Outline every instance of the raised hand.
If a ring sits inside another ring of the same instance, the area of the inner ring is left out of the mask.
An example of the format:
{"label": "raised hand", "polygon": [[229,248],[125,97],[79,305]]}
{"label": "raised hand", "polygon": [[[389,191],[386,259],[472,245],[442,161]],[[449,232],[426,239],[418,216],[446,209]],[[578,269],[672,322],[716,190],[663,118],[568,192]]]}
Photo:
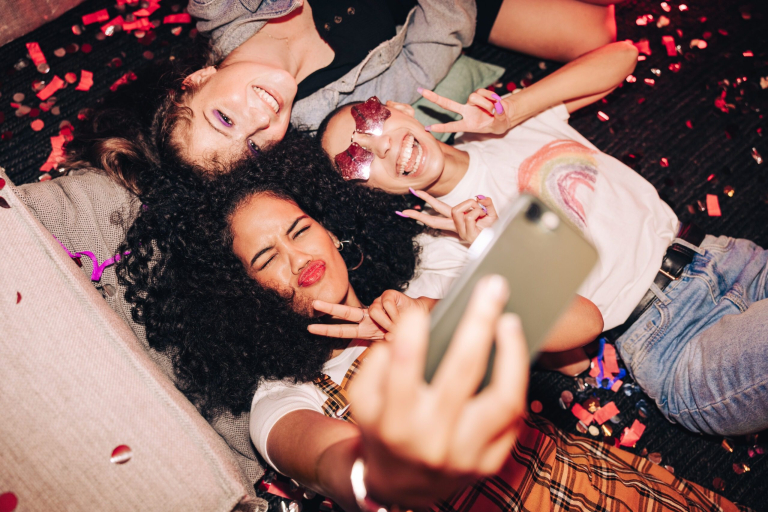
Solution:
{"label": "raised hand", "polygon": [[514,108],[513,102],[509,99],[503,99],[498,95],[486,89],[479,89],[470,95],[465,106],[428,90],[420,89],[422,96],[428,100],[448,110],[462,115],[463,119],[443,124],[435,124],[425,127],[427,131],[436,132],[463,132],[503,134],[514,126],[511,120]]}
{"label": "raised hand", "polygon": [[402,216],[414,219],[423,223],[428,226],[433,228],[457,233],[462,240],[472,243],[483,229],[491,226],[499,218],[491,198],[484,196],[477,196],[452,207],[437,199],[427,192],[410,189],[412,193],[429,204],[438,215],[432,215],[410,209],[397,213]]}

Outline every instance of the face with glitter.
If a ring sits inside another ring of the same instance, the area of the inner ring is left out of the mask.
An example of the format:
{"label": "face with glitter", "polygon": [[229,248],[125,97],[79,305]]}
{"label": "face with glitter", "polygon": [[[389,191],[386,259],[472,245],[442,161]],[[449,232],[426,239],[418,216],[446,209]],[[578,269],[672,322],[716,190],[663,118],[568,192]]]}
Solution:
{"label": "face with glitter", "polygon": [[445,159],[438,141],[415,119],[413,110],[411,106],[390,101],[380,108],[388,114],[367,105],[371,100],[364,103],[340,109],[329,122],[321,142],[324,149],[331,157],[339,171],[345,179],[361,180],[365,185],[396,194],[407,193],[409,187],[420,190],[427,189],[439,180],[445,165]]}
{"label": "face with glitter", "polygon": [[187,77],[185,83],[197,89],[187,104],[192,113],[190,122],[180,135],[180,141],[185,149],[185,157],[200,166],[210,162],[226,164],[247,155],[257,154],[260,149],[282,139],[289,126],[292,105],[297,89],[296,81],[290,73],[278,67],[245,61],[238,61],[218,68],[212,67],[204,68]]}
{"label": "face with glitter", "polygon": [[233,237],[233,251],[245,266],[248,272],[260,285],[274,290],[286,297],[293,295],[295,308],[299,314],[315,315],[311,302],[316,299],[332,303],[343,304],[356,299],[349,283],[346,265],[337,248],[337,239],[322,226],[303,212],[294,202],[265,193],[258,193],[246,200],[230,217],[230,227]]}

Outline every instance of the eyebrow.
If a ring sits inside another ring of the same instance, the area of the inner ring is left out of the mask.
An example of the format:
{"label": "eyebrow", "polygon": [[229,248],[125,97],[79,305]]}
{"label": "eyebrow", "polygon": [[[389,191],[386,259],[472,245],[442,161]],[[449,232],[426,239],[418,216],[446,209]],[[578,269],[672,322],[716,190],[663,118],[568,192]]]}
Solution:
{"label": "eyebrow", "polygon": [[221,134],[229,138],[231,138],[230,134],[225,132],[220,126],[216,126],[209,118],[206,112],[203,112],[203,116],[210,126],[215,130]]}
{"label": "eyebrow", "polygon": [[[304,219],[309,218],[308,215],[304,214],[297,218],[295,220],[287,230],[285,234],[288,235],[292,232],[300,221]],[[252,259],[249,266],[253,266],[257,259],[266,252],[274,248],[274,246],[270,246],[263,249],[256,254]]]}

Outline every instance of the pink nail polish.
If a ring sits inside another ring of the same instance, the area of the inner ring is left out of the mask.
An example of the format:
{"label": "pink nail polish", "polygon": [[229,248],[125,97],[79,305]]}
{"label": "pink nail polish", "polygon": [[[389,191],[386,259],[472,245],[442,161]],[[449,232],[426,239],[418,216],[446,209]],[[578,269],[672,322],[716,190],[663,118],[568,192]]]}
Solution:
{"label": "pink nail polish", "polygon": [[478,195],[476,196],[477,200],[482,200],[486,199],[486,196],[482,195]]}
{"label": "pink nail polish", "polygon": [[487,207],[483,206],[485,205],[480,205],[481,208],[485,214],[486,215],[488,215],[488,212]]}
{"label": "pink nail polish", "polygon": [[431,132],[431,125],[427,126],[425,126],[425,131],[430,132]]}
{"label": "pink nail polish", "polygon": [[421,94],[423,93],[424,89],[422,87],[418,87],[417,90],[418,93]]}
{"label": "pink nail polish", "polygon": [[497,101],[494,106],[497,113],[502,114],[504,113],[504,111],[502,103],[499,101]]}
{"label": "pink nail polish", "polygon": [[409,186],[409,191],[414,195],[418,197],[418,195],[414,189],[410,187]]}
{"label": "pink nail polish", "polygon": [[498,94],[494,93],[491,94],[491,95],[496,101],[500,101],[501,99],[501,98]]}
{"label": "pink nail polish", "polygon": [[399,211],[395,211],[396,215],[406,218],[411,218],[408,215],[403,213]]}

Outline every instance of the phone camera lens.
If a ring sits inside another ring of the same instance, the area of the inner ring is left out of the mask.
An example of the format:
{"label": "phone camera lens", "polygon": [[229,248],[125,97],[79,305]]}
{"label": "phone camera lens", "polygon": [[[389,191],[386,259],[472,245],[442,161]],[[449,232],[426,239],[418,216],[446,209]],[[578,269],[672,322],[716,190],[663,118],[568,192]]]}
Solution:
{"label": "phone camera lens", "polygon": [[542,212],[540,206],[535,203],[531,203],[528,208],[525,215],[527,219],[531,222],[537,222],[541,216]]}

